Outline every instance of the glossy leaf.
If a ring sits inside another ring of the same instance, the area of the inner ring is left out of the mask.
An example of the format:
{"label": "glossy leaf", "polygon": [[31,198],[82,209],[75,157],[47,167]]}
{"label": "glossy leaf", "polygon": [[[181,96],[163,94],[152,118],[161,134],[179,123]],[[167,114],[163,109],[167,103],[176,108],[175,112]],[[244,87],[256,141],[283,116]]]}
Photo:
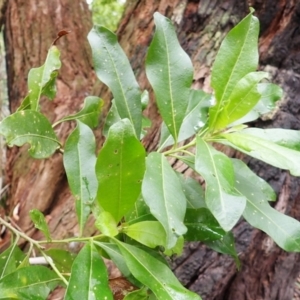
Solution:
{"label": "glossy leaf", "polygon": [[104,300],[102,299],[112,300],[113,296],[108,283],[108,276],[106,267],[101,257],[98,253],[94,245],[88,242],[81,250],[74,261],[72,268],[71,275],[68,286],[65,296],[64,300],[82,299],[93,300]]}
{"label": "glossy leaf", "polygon": [[[207,121],[208,109],[211,105],[211,95],[205,93],[201,90],[190,90],[189,97],[189,101],[188,106],[179,132],[178,139],[178,143],[192,136],[197,132],[205,125]],[[161,128],[161,135],[159,145],[159,150],[174,144],[174,140],[169,131],[165,123],[163,121]]]}
{"label": "glossy leaf", "polygon": [[95,68],[96,73],[99,79],[109,87],[113,94],[118,112],[122,119],[128,118],[133,125],[137,137],[139,138],[140,136],[142,121],[141,92],[128,60],[124,52],[118,43],[116,35],[104,27],[102,26],[92,28],[88,36],[88,39],[92,49]]}
{"label": "glossy leaf", "polygon": [[210,241],[219,239],[223,237],[226,233],[221,227],[217,221],[211,213],[207,208],[201,208],[197,209],[187,209],[187,210],[184,222],[188,229],[187,233],[184,236],[187,241]]}
{"label": "glossy leaf", "polygon": [[164,255],[169,256],[177,255],[178,256],[182,255],[184,244],[185,241],[183,236],[180,236],[177,240],[175,245],[171,248],[169,249],[165,249],[165,251],[163,253]]}
{"label": "glossy leaf", "polygon": [[146,286],[149,287],[158,299],[171,300],[177,299],[184,300],[192,300],[201,299],[201,297],[188,290],[183,287],[168,266],[167,266],[153,257],[145,251],[133,246],[120,242],[116,240],[116,244],[117,243],[126,261],[127,265],[133,276]]}
{"label": "glossy leaf", "polygon": [[128,236],[142,244],[151,248],[154,248],[158,246],[165,246],[166,242],[166,233],[162,225],[157,221],[146,221],[142,222],[139,222],[123,228],[123,232]]}
{"label": "glossy leaf", "polygon": [[272,142],[253,135],[248,134],[243,131],[237,133],[225,134],[219,135],[227,140],[225,141],[219,141],[230,146],[248,155],[261,160],[275,167],[290,171],[292,175],[296,176],[300,176],[300,152],[279,145]]}
{"label": "glossy leaf", "polygon": [[177,177],[179,177],[183,191],[186,197],[187,201],[187,207],[196,209],[199,208],[206,207],[204,191],[202,187],[199,182],[198,182],[194,179],[190,177],[185,177],[185,176],[181,174]]}
{"label": "glossy leaf", "polygon": [[31,156],[39,159],[46,158],[52,155],[59,147],[59,142],[49,121],[43,115],[38,112],[29,110],[17,112],[5,118],[0,124],[0,134],[4,136],[9,147],[11,145],[21,146],[27,143],[31,146],[28,151]]}
{"label": "glossy leaf", "polygon": [[99,119],[99,116],[104,104],[104,102],[101,98],[94,96],[89,96],[84,99],[84,104],[82,109],[77,113],[73,115],[68,116],[62,119],[55,124],[56,125],[60,123],[65,121],[76,120],[80,121],[85,124],[91,128],[93,128],[97,127]]}
{"label": "glossy leaf", "polygon": [[96,167],[96,171],[99,184],[97,196],[98,203],[104,210],[110,212],[117,223],[127,213],[132,209],[141,191],[141,183],[145,168],[145,151],[143,147],[136,137],[131,124],[128,119],[124,119],[115,124],[110,128],[107,139],[98,156]]}
{"label": "glossy leaf", "polygon": [[277,128],[266,129],[256,128],[247,128],[242,131],[242,133],[244,133],[261,138],[262,139],[270,141],[284,147],[298,151],[300,151],[300,131],[298,130],[293,130]]}
{"label": "glossy leaf", "polygon": [[25,255],[15,243],[1,253],[0,256],[0,278],[1,278],[6,275],[15,271],[20,265],[24,259]]}
{"label": "glossy leaf", "polygon": [[255,174],[242,162],[238,160],[234,160],[234,167],[236,175],[236,189],[247,198],[247,204],[243,215],[249,224],[265,232],[282,248],[286,251],[293,251],[300,252],[300,222],[279,212],[270,206],[268,202],[270,200],[274,200],[275,194],[271,187],[262,179]]}
{"label": "glossy leaf", "polygon": [[57,70],[61,67],[60,56],[60,52],[56,46],[53,46],[49,49],[45,64],[38,68],[33,68],[29,71],[28,78],[28,82],[30,105],[32,110],[36,111],[38,110],[39,100],[41,95],[45,95],[52,100],[55,96],[56,91],[55,88],[55,80],[58,74]]}
{"label": "glossy leaf", "polygon": [[95,138],[91,129],[83,123],[77,120],[77,126],[73,132],[69,136],[66,142],[63,158],[63,161],[71,191],[75,198],[76,212],[79,224],[80,234],[81,235],[87,219],[91,211],[91,205],[96,197],[98,185],[95,169],[96,162],[95,147]]}
{"label": "glossy leaf", "polygon": [[99,215],[95,223],[95,227],[100,230],[101,233],[108,236],[115,236],[119,233],[116,222],[110,213],[105,211],[102,211]]}
{"label": "glossy leaf", "polygon": [[147,107],[149,103],[149,92],[146,90],[144,90],[141,95],[141,100],[142,110],[144,111]]}
{"label": "glossy leaf", "polygon": [[35,209],[31,210],[30,209],[29,215],[30,213],[30,217],[34,224],[36,228],[43,232],[43,233],[49,242],[51,241],[50,231],[49,230],[48,225],[43,214],[39,210]]}
{"label": "glossy leaf", "polygon": [[25,267],[18,270],[3,277],[0,281],[0,299],[11,299],[34,300],[42,300],[46,299],[50,292],[61,283],[61,281],[54,272],[43,266],[31,266],[29,267]]}
{"label": "glossy leaf", "polygon": [[186,207],[186,199],[181,187],[179,180],[176,174],[165,157],[165,156],[159,153],[151,152],[147,158],[146,163],[146,172],[143,180],[142,189],[143,198],[149,207],[151,212],[155,217],[163,226],[167,235],[167,243],[166,247],[170,248],[174,246],[178,237],[182,235],[186,232],[186,228],[183,223]]}
{"label": "glossy leaf", "polygon": [[233,257],[233,259],[234,259],[238,269],[240,269],[240,265],[241,265],[238,255],[235,248],[234,236],[233,236],[232,232],[228,232],[227,234],[220,239],[218,240],[212,241],[208,241],[204,242],[206,245],[215,251],[223,254],[227,254]]}
{"label": "glossy leaf", "polygon": [[45,251],[46,254],[51,257],[57,269],[62,273],[71,273],[71,268],[74,260],[76,256],[76,254],[70,252],[62,249],[56,249],[52,248]]}
{"label": "glossy leaf", "polygon": [[231,124],[231,126],[242,124],[256,120],[264,114],[266,114],[272,111],[276,106],[276,101],[277,101],[281,98],[283,93],[281,88],[278,86],[274,84],[270,83],[259,83],[257,86],[257,91],[259,92],[260,96],[260,97],[259,101],[251,111],[243,117],[236,121]]}
{"label": "glossy leaf", "polygon": [[246,200],[245,197],[238,195],[234,192],[234,172],[232,164],[229,158],[224,154],[216,150],[205,142],[201,137],[197,137],[196,146],[196,159],[195,163],[196,171],[205,179],[206,189],[205,197],[207,206],[224,230],[229,231],[237,222],[241,216],[246,204]]}
{"label": "glossy leaf", "polygon": [[244,77],[247,74],[255,71],[258,65],[258,45],[259,23],[257,18],[252,15],[253,11],[247,16],[227,34],[221,45],[212,68],[211,85],[214,89],[217,102],[215,106],[210,109],[210,118],[209,122],[210,128],[213,128],[221,111],[226,104],[234,88],[240,79]]}
{"label": "glossy leaf", "polygon": [[179,43],[173,26],[170,20],[156,12],[154,15],[156,30],[148,51],[146,61],[146,73],[150,83],[154,91],[157,104],[161,115],[175,141],[178,141],[179,130],[185,115],[188,104],[188,100],[193,77],[193,67],[190,59],[181,47]]}
{"label": "glossy leaf", "polygon": [[258,102],[260,100],[261,96],[257,89],[257,85],[262,79],[267,77],[268,73],[264,72],[251,72],[246,75],[239,81],[238,81],[220,113],[215,123],[215,129],[221,129],[246,115]]}

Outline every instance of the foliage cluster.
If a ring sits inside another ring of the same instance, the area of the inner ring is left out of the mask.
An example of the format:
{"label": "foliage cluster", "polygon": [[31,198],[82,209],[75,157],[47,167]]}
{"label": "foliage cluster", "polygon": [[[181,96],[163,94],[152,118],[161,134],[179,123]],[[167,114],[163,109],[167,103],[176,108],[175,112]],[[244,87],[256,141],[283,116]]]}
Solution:
{"label": "foliage cluster", "polygon": [[[268,73],[256,71],[258,64],[258,42],[259,22],[252,12],[231,30],[222,43],[212,69],[211,84],[214,90],[213,94],[191,89],[193,70],[191,60],[179,44],[172,22],[157,12],[154,16],[156,30],[146,57],[146,73],[153,90],[162,119],[161,134],[158,150],[147,154],[141,142],[151,122],[142,113],[148,102],[148,92],[140,90],[128,60],[118,43],[116,35],[102,26],[93,28],[88,37],[93,53],[95,68],[98,78],[110,88],[114,97],[103,130],[106,139],[101,151],[96,155],[96,141],[92,130],[97,124],[103,101],[97,97],[90,96],[85,99],[82,110],[51,125],[47,118],[39,112],[39,100],[42,94],[52,100],[55,96],[55,80],[60,67],[59,52],[55,45],[50,48],[44,65],[29,72],[28,81],[29,92],[17,112],[4,119],[0,124],[0,134],[5,136],[8,146],[30,144],[29,154],[36,159],[47,158],[59,149],[63,154],[63,161],[70,188],[74,197],[81,236],[57,241],[52,239],[42,212],[31,210],[30,216],[36,227],[44,233],[46,240],[36,241],[20,232],[4,219],[0,220],[15,236],[11,246],[0,257],[0,299],[46,299],[49,292],[58,285],[66,286],[65,299],[112,299],[106,268],[102,257],[111,259],[126,278],[138,288],[125,296],[125,300],[140,299],[200,299],[200,297],[182,286],[171,271],[165,256],[180,255],[185,241],[201,241],[215,250],[232,256],[239,267],[239,261],[231,231],[240,218],[244,217],[251,225],[264,231],[285,251],[300,251],[300,222],[276,211],[268,202],[277,200],[274,191],[266,182],[255,174],[240,160],[230,158],[212,146],[217,143],[232,147],[246,154],[288,171],[293,175],[300,176],[300,133],[293,130],[249,128],[245,124],[272,110],[283,92],[279,87],[267,81]],[[182,176],[171,167],[167,157],[173,157],[184,162],[205,180],[205,190],[195,179]],[[83,247],[77,256],[58,249],[44,250],[43,245],[50,243],[69,243],[74,241],[83,243]],[[63,146],[55,133],[55,127],[62,122],[75,121],[77,125]],[[83,237],[83,230],[87,219],[92,212],[95,218],[95,226],[101,233],[92,237]],[[31,266],[30,261],[34,247],[51,266]],[[29,242],[30,248],[25,254],[17,246],[20,236]]]}

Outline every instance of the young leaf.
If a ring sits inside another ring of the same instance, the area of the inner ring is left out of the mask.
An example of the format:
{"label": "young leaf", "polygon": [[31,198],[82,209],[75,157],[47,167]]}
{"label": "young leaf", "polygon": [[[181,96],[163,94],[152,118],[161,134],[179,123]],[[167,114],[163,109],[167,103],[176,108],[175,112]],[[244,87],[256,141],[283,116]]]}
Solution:
{"label": "young leaf", "polygon": [[296,176],[300,176],[300,152],[279,145],[272,142],[253,135],[247,134],[244,130],[237,133],[223,134],[219,135],[227,140],[219,140],[219,141],[234,148],[248,155],[261,160],[275,167],[290,171],[292,175]]}
{"label": "young leaf", "polygon": [[110,236],[112,237],[117,235],[119,233],[116,222],[110,213],[105,211],[102,211],[95,222],[95,227],[100,230],[101,233],[105,235]]}
{"label": "young leaf", "polygon": [[231,256],[234,259],[238,269],[240,269],[240,265],[241,265],[238,255],[235,248],[234,237],[232,233],[233,232],[226,232],[228,233],[221,238],[221,239],[213,241],[205,241],[204,243],[209,247],[215,251],[223,254],[227,254]]}
{"label": "young leaf", "polygon": [[173,26],[170,20],[156,12],[154,18],[156,29],[153,39],[148,50],[146,61],[146,73],[150,83],[153,88],[155,95],[157,104],[161,115],[175,141],[177,142],[180,127],[184,118],[188,103],[189,94],[193,76],[193,67],[190,59],[181,47],[179,43]]}
{"label": "young leaf", "polygon": [[52,248],[50,249],[45,251],[46,254],[51,257],[57,269],[62,273],[71,273],[71,267],[76,256],[76,254],[70,252],[62,249],[56,249]]}
{"label": "young leaf", "polygon": [[247,198],[247,204],[243,215],[244,217],[250,225],[263,231],[269,235],[278,245],[286,251],[291,251],[300,252],[300,222],[277,211],[269,205],[268,201],[274,199],[274,192],[269,185],[250,170],[244,163],[239,160],[233,160],[234,168],[236,176],[236,189]]}
{"label": "young leaf", "polygon": [[100,26],[101,27],[95,27],[89,32],[88,39],[92,49],[96,73],[99,79],[109,87],[113,94],[118,112],[122,119],[128,118],[133,125],[137,137],[139,138],[140,136],[142,121],[141,94],[138,84],[135,78],[127,57],[118,43],[116,35],[104,27]]}
{"label": "young leaf", "polygon": [[260,97],[259,101],[252,110],[243,117],[236,121],[231,124],[231,126],[235,126],[241,124],[242,124],[253,121],[257,119],[262,115],[268,113],[274,109],[276,105],[276,101],[278,101],[282,96],[282,89],[278,86],[274,84],[270,83],[259,83],[257,86],[257,90],[260,95]]}
{"label": "young leaf", "polygon": [[223,109],[220,113],[215,123],[215,129],[220,129],[224,128],[228,125],[239,119],[248,113],[257,103],[261,97],[260,93],[258,92],[257,87],[258,82],[267,77],[268,73],[264,72],[251,72],[246,75],[237,83],[229,97]]}
{"label": "young leaf", "polygon": [[[178,143],[192,136],[204,126],[207,120],[208,109],[211,105],[211,95],[205,93],[201,90],[190,90],[188,106],[179,132],[178,139]],[[171,135],[165,123],[163,121],[161,128],[161,135],[159,145],[159,150],[174,144],[174,140]]]}
{"label": "young leaf", "polygon": [[7,275],[0,279],[0,299],[29,299],[36,300],[47,299],[49,293],[61,283],[61,279],[59,279],[55,273],[47,268],[42,266],[31,266],[19,269],[14,272]]}
{"label": "young leaf", "polygon": [[132,209],[141,191],[141,182],[145,168],[145,151],[143,147],[136,137],[131,124],[128,119],[124,119],[115,124],[110,128],[107,139],[98,156],[96,167],[96,172],[99,184],[97,199],[100,206],[106,211],[110,212],[117,223],[122,217]]}
{"label": "young leaf", "polygon": [[95,198],[97,193],[98,184],[95,169],[96,162],[95,149],[95,138],[91,129],[83,123],[77,120],[77,126],[73,132],[69,136],[66,142],[63,158],[63,161],[67,176],[70,188],[76,200],[76,211],[79,222],[80,234],[81,235],[86,221],[91,211],[91,205]]}
{"label": "young leaf", "polygon": [[72,268],[71,275],[68,286],[65,296],[64,300],[83,299],[88,299],[101,300],[103,299],[112,300],[113,296],[108,283],[108,276],[106,267],[101,257],[92,243],[88,243],[82,249],[74,261]]}
{"label": "young leaf", "polygon": [[17,112],[5,118],[0,124],[0,134],[4,136],[9,147],[14,145],[19,146],[29,143],[31,146],[28,151],[31,156],[39,159],[46,158],[50,156],[58,149],[60,144],[50,123],[46,117],[38,112],[29,110]]}
{"label": "young leaf", "polygon": [[97,127],[99,118],[99,115],[103,107],[104,102],[101,98],[94,96],[89,96],[84,99],[84,104],[82,109],[77,113],[73,115],[68,116],[58,121],[55,125],[56,125],[62,122],[72,120],[78,120],[85,124],[91,128],[93,128]]}
{"label": "young leaf", "polygon": [[201,208],[197,209],[187,209],[187,210],[184,222],[188,229],[187,233],[184,236],[186,240],[191,241],[210,241],[219,239],[223,237],[226,233],[220,226],[218,222],[207,208]]}
{"label": "young leaf", "polygon": [[13,272],[17,269],[24,259],[25,255],[15,243],[12,245],[7,249],[3,251],[0,255],[0,278],[1,278],[6,275]]}
{"label": "young leaf", "polygon": [[165,156],[159,153],[153,152],[149,154],[146,160],[146,172],[143,180],[142,189],[143,198],[155,217],[163,226],[167,235],[167,243],[166,247],[170,248],[174,246],[178,237],[184,234],[187,230],[183,223],[186,207],[186,199],[181,187],[179,180],[176,174],[165,157]]}
{"label": "young leaf", "polygon": [[147,246],[151,248],[154,248],[158,246],[165,246],[166,242],[166,233],[162,225],[157,221],[143,221],[145,222],[141,222],[135,223],[129,226],[123,227],[123,232],[128,236],[142,244]]}
{"label": "young leaf", "polygon": [[128,267],[134,277],[138,279],[143,284],[151,289],[158,299],[171,300],[177,299],[184,300],[197,300],[201,299],[199,296],[188,290],[183,287],[168,266],[167,266],[158,260],[153,257],[145,251],[133,246],[115,240],[121,251],[124,257]]}
{"label": "young leaf", "polygon": [[247,16],[236,26],[228,33],[222,43],[212,68],[211,85],[214,89],[217,102],[215,106],[210,109],[210,114],[209,125],[213,129],[219,115],[238,81],[247,74],[256,70],[258,63],[258,45],[257,45],[259,29],[259,22],[257,18],[252,15],[253,11]]}
{"label": "young leaf", "polygon": [[33,68],[29,71],[28,78],[29,97],[30,101],[30,106],[32,110],[37,111],[39,102],[41,95],[45,95],[52,100],[55,96],[55,80],[58,74],[57,70],[61,67],[60,56],[60,52],[56,46],[53,46],[49,49],[45,64],[38,68]]}
{"label": "young leaf", "polygon": [[145,287],[138,290],[136,290],[125,295],[124,300],[148,300],[149,298],[148,291],[149,290]]}
{"label": "young leaf", "polygon": [[206,192],[205,197],[207,206],[224,230],[229,231],[234,226],[241,216],[246,204],[246,200],[243,196],[237,195],[234,191],[234,172],[232,164],[229,158],[224,154],[216,150],[205,142],[201,137],[197,137],[196,144],[196,159],[195,163],[196,171],[205,179],[206,187]]}
{"label": "young leaf", "polygon": [[48,226],[48,225],[43,214],[38,210],[36,209],[34,209],[29,212],[31,220],[32,220],[36,228],[43,232],[43,233],[47,239],[48,242],[52,241],[51,240],[50,232]]}

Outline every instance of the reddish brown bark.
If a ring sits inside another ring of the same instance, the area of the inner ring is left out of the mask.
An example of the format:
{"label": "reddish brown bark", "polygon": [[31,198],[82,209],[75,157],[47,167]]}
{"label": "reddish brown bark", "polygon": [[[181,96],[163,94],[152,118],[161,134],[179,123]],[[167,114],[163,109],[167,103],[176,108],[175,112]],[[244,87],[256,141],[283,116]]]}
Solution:
{"label": "reddish brown bark", "polygon": [[[296,0],[264,1],[229,0],[225,1],[211,0],[141,0],[128,2],[118,30],[119,40],[129,57],[142,88],[149,88],[143,66],[145,55],[153,33],[152,13],[158,11],[172,19],[175,24],[181,44],[192,58],[195,68],[193,87],[209,91],[210,69],[220,43],[226,32],[247,14],[249,5],[254,7],[261,23],[260,52],[260,69],[270,72],[273,82],[277,82],[283,87],[285,95],[276,112],[253,124],[252,126],[300,129],[300,83],[300,46],[299,18],[300,4]],[[8,1],[5,24],[5,36],[8,54],[9,95],[13,111],[26,93],[26,79],[28,70],[32,67],[41,65],[46,55],[47,49],[55,37],[58,31],[64,28],[71,29],[73,33],[59,41],[64,66],[59,77],[57,98],[53,102],[43,101],[42,108],[51,120],[55,120],[66,114],[77,110],[84,97],[94,86],[95,78],[91,70],[89,47],[86,42],[86,35],[91,25],[85,2],[68,0],[43,1],[31,0]],[[293,292],[293,284],[298,274],[300,255],[282,251],[265,235],[241,221],[234,230],[237,242],[237,247],[242,263],[242,269],[238,272],[231,258],[216,253],[197,243],[187,245],[184,255],[173,262],[175,273],[186,286],[202,295],[203,299],[242,299],[291,300]],[[38,237],[28,218],[28,211],[34,207],[49,215],[49,226],[54,237],[74,236],[77,232],[73,200],[69,193],[59,153],[45,161],[37,161],[29,159],[25,149],[20,150],[14,149],[9,152],[7,167],[7,179],[10,184],[9,205],[11,210],[20,204],[18,225],[27,233]],[[260,162],[240,156],[261,176],[268,180],[279,194],[276,208],[300,220],[300,181],[287,173],[273,169]],[[151,102],[146,112],[153,121],[153,125],[144,143],[149,151],[155,149],[159,136],[160,119],[152,95]],[[186,173],[190,171],[177,161],[171,162],[176,169]],[[108,100],[109,95],[104,87],[93,89]],[[70,128],[70,124],[59,129],[59,135],[63,139]],[[224,149],[231,155],[240,155],[230,150]]]}

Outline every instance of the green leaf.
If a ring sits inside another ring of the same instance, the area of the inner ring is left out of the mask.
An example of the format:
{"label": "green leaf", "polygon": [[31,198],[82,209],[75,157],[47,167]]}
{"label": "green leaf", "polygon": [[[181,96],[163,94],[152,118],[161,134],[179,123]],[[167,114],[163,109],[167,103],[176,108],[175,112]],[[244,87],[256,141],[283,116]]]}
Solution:
{"label": "green leaf", "polygon": [[102,26],[92,28],[88,36],[88,39],[92,49],[95,68],[96,73],[99,79],[109,87],[113,94],[118,112],[122,119],[127,118],[130,120],[134,127],[136,135],[139,139],[141,130],[142,120],[141,93],[137,82],[128,60],[124,52],[118,43],[116,35],[104,27]]}
{"label": "green leaf", "polygon": [[228,125],[241,118],[249,112],[257,103],[260,100],[261,96],[257,89],[258,82],[267,77],[269,73],[263,72],[251,72],[246,75],[239,81],[238,81],[228,99],[226,104],[220,113],[215,123],[215,129],[220,129],[224,128]]}
{"label": "green leaf", "polygon": [[1,278],[6,275],[13,272],[17,269],[24,259],[25,255],[16,244],[15,242],[13,245],[12,245],[7,249],[3,251],[0,255],[0,278]]}
{"label": "green leaf", "polygon": [[184,237],[182,236],[180,236],[177,240],[176,244],[173,247],[169,249],[165,249],[164,254],[164,255],[169,256],[177,255],[178,256],[182,255],[184,244]]}
{"label": "green leaf", "polygon": [[48,225],[43,214],[39,210],[35,209],[31,210],[30,209],[29,215],[30,213],[30,217],[34,224],[36,228],[43,232],[48,242],[52,241],[51,240],[50,232],[48,226]]}
{"label": "green leaf", "polygon": [[257,86],[257,91],[259,92],[260,96],[259,102],[258,102],[252,110],[243,117],[236,121],[231,124],[231,126],[235,126],[241,124],[242,124],[253,121],[259,118],[261,115],[266,114],[272,111],[276,106],[276,101],[278,101],[282,96],[282,89],[278,86],[274,84],[270,83],[259,83]]}
{"label": "green leaf", "polygon": [[58,121],[55,125],[65,121],[76,120],[78,120],[85,124],[91,128],[93,128],[97,127],[99,119],[100,111],[101,113],[104,103],[104,102],[101,98],[94,96],[89,96],[84,99],[84,104],[82,109],[77,113],[73,115],[68,116]]}
{"label": "green leaf", "polygon": [[229,158],[224,154],[216,150],[205,142],[201,137],[197,137],[196,144],[196,160],[195,164],[196,170],[205,180],[206,186],[206,192],[205,197],[207,206],[224,230],[229,231],[237,222],[241,216],[246,204],[246,199],[234,192],[234,172],[232,164]]}
{"label": "green leaf", "polygon": [[151,152],[146,160],[146,172],[143,180],[142,189],[143,198],[155,217],[163,226],[167,235],[167,243],[166,247],[169,248],[173,247],[176,243],[177,238],[185,233],[187,229],[183,224],[184,217],[186,209],[186,199],[181,187],[179,180],[175,172],[170,165],[165,156],[159,153]]}
{"label": "green leaf", "polygon": [[235,248],[234,236],[233,236],[232,232],[227,232],[227,234],[220,239],[218,240],[212,241],[208,241],[204,242],[206,245],[215,251],[223,254],[227,254],[233,257],[233,259],[234,259],[238,269],[240,269],[240,265],[241,265],[238,255]]}
{"label": "green leaf", "polygon": [[209,124],[210,128],[213,128],[221,111],[226,104],[234,88],[240,79],[244,77],[247,74],[255,71],[258,65],[258,45],[259,23],[258,19],[252,15],[253,11],[229,32],[223,41],[219,50],[212,68],[211,85],[214,89],[217,102],[215,106],[210,109],[210,115]]}
{"label": "green leaf", "polygon": [[275,167],[286,170],[290,171],[292,175],[296,176],[300,176],[300,152],[279,145],[272,142],[253,135],[248,134],[244,130],[237,133],[226,134],[222,134],[219,136],[227,140],[218,140],[218,142],[228,145],[248,155],[263,161]]}
{"label": "green leaf", "polygon": [[181,47],[178,41],[174,27],[169,19],[156,12],[154,18],[156,29],[153,39],[148,50],[146,61],[146,73],[150,83],[153,88],[155,95],[157,104],[161,115],[175,141],[177,141],[180,127],[185,116],[185,112],[187,108],[189,95],[193,77],[193,67],[190,59]]}
{"label": "green leaf", "polygon": [[300,252],[300,222],[277,211],[269,205],[268,201],[274,199],[274,192],[269,185],[255,174],[242,162],[238,160],[234,160],[234,167],[236,175],[236,189],[247,198],[247,204],[243,215],[244,217],[250,225],[263,231],[269,235],[278,245],[286,251],[293,251]]}
{"label": "green leaf", "polygon": [[158,260],[153,257],[145,251],[133,246],[115,240],[121,251],[126,261],[128,267],[132,274],[136,278],[142,283],[151,289],[158,299],[171,300],[177,299],[184,300],[192,300],[201,299],[199,296],[188,290],[183,287],[168,266],[167,266]]}
{"label": "green leaf", "polygon": [[134,208],[129,212],[125,215],[125,219],[128,224],[136,223],[137,222],[135,221],[144,216],[146,216],[150,214],[150,210],[149,208],[142,197],[140,195],[134,205]]}
{"label": "green leaf", "polygon": [[196,209],[199,208],[206,207],[204,191],[202,187],[199,182],[198,182],[194,179],[190,177],[185,177],[185,176],[181,174],[178,176],[184,193],[186,197],[187,201],[187,207]]}
{"label": "green leaf", "polygon": [[62,249],[57,249],[51,248],[53,249],[46,250],[45,253],[52,258],[53,261],[57,269],[62,273],[71,273],[71,268],[74,260],[76,256],[76,254],[70,252]]}
{"label": "green leaf", "polygon": [[[178,143],[191,137],[203,127],[207,121],[208,109],[211,105],[211,95],[205,93],[201,90],[190,90],[188,108],[187,106],[186,112],[179,132],[178,139]],[[166,147],[174,144],[174,140],[171,135],[165,123],[163,121],[161,128],[161,135],[159,145],[159,149],[158,151]]]}
{"label": "green leaf", "polygon": [[66,142],[63,158],[63,161],[67,176],[69,185],[73,195],[74,195],[76,202],[76,211],[79,222],[80,232],[82,236],[82,232],[87,219],[91,211],[91,205],[96,197],[98,185],[95,169],[96,162],[95,149],[95,138],[91,129],[83,123],[77,120],[77,126],[73,132],[69,136]]}
{"label": "green leaf", "polygon": [[49,49],[45,64],[38,68],[33,68],[29,71],[28,78],[28,85],[29,91],[30,105],[32,110],[36,111],[38,110],[39,100],[41,95],[45,95],[52,100],[55,96],[56,93],[55,88],[55,80],[58,74],[57,70],[61,67],[60,56],[60,52],[56,46],[51,46],[51,48]]}
{"label": "green leaf", "polygon": [[121,119],[121,118],[118,112],[115,102],[114,98],[111,102],[111,106],[109,111],[106,117],[106,118],[103,130],[103,134],[106,138],[109,130],[112,125],[120,121]]}
{"label": "green leaf", "polygon": [[138,290],[136,290],[125,295],[124,300],[148,300],[149,298],[148,291],[149,290],[145,287]]}
{"label": "green leaf", "polygon": [[188,229],[187,233],[184,236],[186,240],[191,241],[210,241],[219,239],[223,237],[226,233],[220,226],[218,222],[207,208],[201,208],[197,209],[187,209],[187,210],[184,222]]}
{"label": "green leaf", "polygon": [[124,226],[123,228],[123,232],[128,236],[134,239],[140,243],[147,246],[151,248],[154,248],[158,246],[165,246],[166,242],[166,233],[162,225],[157,221],[143,221],[145,222],[141,222],[135,223],[129,226]]}
{"label": "green leaf", "polygon": [[147,107],[149,103],[149,92],[146,90],[144,90],[141,95],[141,100],[142,110],[144,111]]}
{"label": "green leaf", "polygon": [[106,243],[102,242],[94,241],[95,245],[96,245],[100,247],[107,253],[111,260],[112,260],[123,275],[124,277],[129,278],[131,275],[131,273],[128,268],[126,264],[123,256],[120,251],[119,247],[115,244],[111,243]]}
{"label": "green leaf", "polygon": [[99,184],[97,199],[100,206],[106,211],[110,212],[117,223],[122,217],[132,209],[141,191],[141,183],[145,168],[145,151],[143,147],[136,137],[131,124],[128,119],[124,119],[115,124],[110,128],[107,139],[98,156],[96,167],[96,172]]}
{"label": "green leaf", "polygon": [[99,215],[95,223],[95,227],[100,230],[101,233],[105,235],[110,236],[112,237],[117,235],[119,233],[116,222],[110,213],[105,211],[102,211]]}
{"label": "green leaf", "polygon": [[50,292],[59,285],[61,281],[54,272],[45,267],[41,266],[31,266],[19,269],[14,272],[7,275],[0,279],[0,299],[11,299],[34,300],[42,300],[46,299]]}
{"label": "green leaf", "polygon": [[29,109],[31,108],[30,102],[30,98],[28,94],[23,100],[20,105],[17,109],[16,111],[18,112],[19,111]]}
{"label": "green leaf", "polygon": [[14,145],[19,146],[29,143],[31,146],[28,151],[31,156],[39,159],[46,158],[50,156],[58,149],[60,144],[50,123],[46,117],[38,112],[29,110],[17,112],[5,118],[0,124],[0,134],[4,136],[9,147]]}
{"label": "green leaf", "polygon": [[244,133],[261,138],[262,139],[270,141],[284,147],[298,151],[300,151],[300,131],[298,130],[293,130],[277,128],[266,129],[256,128],[247,128],[242,131],[242,133]]}
{"label": "green leaf", "polygon": [[94,300],[104,300],[102,299],[112,300],[113,296],[108,283],[108,276],[106,267],[101,257],[98,253],[95,247],[92,243],[87,243],[84,247],[79,253],[74,262],[72,268],[71,275],[68,286],[65,296],[65,300],[81,299]]}

